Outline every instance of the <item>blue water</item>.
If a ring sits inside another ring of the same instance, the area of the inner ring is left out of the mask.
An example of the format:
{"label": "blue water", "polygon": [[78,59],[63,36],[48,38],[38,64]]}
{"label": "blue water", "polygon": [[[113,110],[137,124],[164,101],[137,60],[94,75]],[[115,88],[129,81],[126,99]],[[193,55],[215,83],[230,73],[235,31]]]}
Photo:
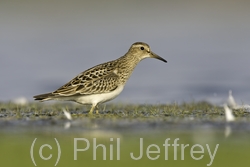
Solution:
{"label": "blue water", "polygon": [[232,90],[237,102],[246,104],[250,104],[250,75],[249,71],[250,55],[250,19],[249,2],[230,4],[226,3],[218,4],[214,2],[195,2],[196,5],[183,3],[178,4],[165,1],[141,6],[135,2],[118,2],[111,5],[104,3],[96,4],[92,2],[81,2],[75,1],[71,3],[41,2],[11,3],[7,1],[0,4],[1,23],[0,30],[0,74],[1,78],[0,87],[0,101],[8,101],[20,97],[24,97],[31,101],[33,95],[49,92],[55,90],[86,69],[103,62],[115,59],[125,54],[132,43],[139,41],[147,42],[153,51],[167,60],[167,64],[157,60],[149,59],[143,60],[135,70],[122,93],[116,100],[120,102],[147,103],[163,103],[206,100],[217,103],[222,103],[226,100],[228,91]]}

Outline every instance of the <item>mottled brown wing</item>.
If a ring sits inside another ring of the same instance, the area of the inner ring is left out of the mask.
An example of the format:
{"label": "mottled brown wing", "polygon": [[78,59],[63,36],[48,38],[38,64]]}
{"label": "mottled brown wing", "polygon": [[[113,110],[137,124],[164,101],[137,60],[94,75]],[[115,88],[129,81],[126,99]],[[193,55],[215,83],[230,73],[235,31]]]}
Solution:
{"label": "mottled brown wing", "polygon": [[108,75],[97,79],[91,82],[88,82],[84,85],[80,85],[76,90],[76,92],[84,95],[87,94],[107,93],[112,91],[116,89],[118,86],[119,81],[119,77],[114,73],[113,72]]}
{"label": "mottled brown wing", "polygon": [[112,68],[113,66],[108,67],[110,68],[103,68],[103,64],[99,65],[86,71],[80,74],[69,82],[52,93],[56,95],[67,96],[71,96],[77,94],[87,95],[90,94],[102,93],[109,92],[117,88],[118,82],[119,82],[119,78],[117,74],[115,73],[114,72],[114,68]]}

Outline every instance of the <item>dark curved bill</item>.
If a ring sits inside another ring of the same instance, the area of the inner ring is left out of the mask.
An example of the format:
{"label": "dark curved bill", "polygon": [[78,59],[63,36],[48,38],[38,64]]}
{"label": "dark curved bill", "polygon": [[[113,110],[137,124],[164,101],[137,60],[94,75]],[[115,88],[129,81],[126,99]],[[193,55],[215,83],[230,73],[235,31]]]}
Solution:
{"label": "dark curved bill", "polygon": [[151,51],[151,58],[155,58],[160,60],[166,63],[167,63],[167,61],[161,57]]}

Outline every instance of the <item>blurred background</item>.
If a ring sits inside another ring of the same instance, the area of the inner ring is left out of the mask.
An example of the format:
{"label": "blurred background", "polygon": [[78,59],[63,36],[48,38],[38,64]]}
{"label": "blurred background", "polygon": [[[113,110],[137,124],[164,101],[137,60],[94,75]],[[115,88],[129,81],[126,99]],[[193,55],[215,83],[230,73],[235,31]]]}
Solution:
{"label": "blurred background", "polygon": [[[250,0],[118,0],[94,1],[76,0],[0,0],[0,102],[6,102],[15,100],[24,101],[33,101],[32,96],[53,91],[61,86],[83,71],[98,64],[118,58],[126,53],[132,43],[139,41],[148,43],[153,51],[167,60],[167,64],[155,59],[145,59],[136,68],[122,93],[112,102],[133,103],[177,103],[206,100],[215,104],[223,104],[227,99],[228,91],[232,90],[237,103],[250,104],[250,75],[249,71],[250,57]],[[215,110],[213,114],[217,118],[209,117],[207,111],[201,112],[197,108],[197,112],[202,118],[197,118],[191,114],[180,117],[174,113],[163,118],[146,116],[133,119],[128,118],[115,120],[112,116],[96,119],[81,116],[77,119],[72,120],[72,128],[63,128],[69,121],[63,119],[59,120],[53,116],[47,119],[43,114],[29,118],[28,114],[34,115],[41,112],[36,106],[32,105],[23,108],[5,103],[1,109],[0,132],[0,161],[2,166],[28,166],[32,165],[30,154],[31,143],[38,138],[34,152],[38,166],[55,166],[57,151],[54,138],[58,139],[62,149],[62,157],[58,166],[80,166],[84,164],[108,166],[149,166],[167,164],[171,166],[206,166],[210,161],[206,148],[204,159],[200,161],[191,159],[189,152],[185,151],[185,161],[177,161],[173,159],[173,151],[171,147],[169,161],[164,160],[164,154],[162,145],[166,138],[171,138],[171,142],[176,138],[180,138],[179,143],[190,144],[189,150],[193,144],[210,144],[212,154],[216,144],[221,144],[212,166],[249,166],[249,152],[250,148],[248,115],[241,116],[235,114],[238,122],[230,124],[225,124],[223,112]],[[99,142],[105,144],[109,149],[110,137],[121,137],[121,161],[103,161],[99,152],[97,161],[93,161],[92,152],[79,155],[79,161],[73,161],[73,137],[87,137],[91,139],[97,136]],[[146,158],[138,161],[131,161],[129,153],[139,150],[138,137],[145,138],[145,149],[150,144],[155,144],[161,147],[160,160],[152,161]],[[53,153],[53,160],[45,161],[38,158],[38,147],[45,143],[53,144],[53,150],[45,148],[45,158]],[[12,118],[5,118],[8,113]],[[45,105],[44,110],[50,112]],[[21,113],[27,114],[26,119]],[[181,156],[179,151],[178,160]]]}
{"label": "blurred background", "polygon": [[173,1],[167,0],[144,1],[140,0],[128,0],[124,1],[110,0],[105,1],[63,0],[44,1],[24,0],[0,0],[0,101],[7,101],[22,97],[26,98],[31,101],[33,95],[54,91],[81,72],[95,65],[123,56],[134,42],[141,41],[148,43],[153,51],[167,60],[167,64],[154,59],[143,60],[137,67],[122,93],[116,100],[122,102],[145,103],[162,103],[205,100],[220,103],[227,97],[228,91],[232,90],[238,102],[243,103],[250,103],[250,75],[249,71],[250,55],[250,1],[242,0],[207,0],[203,1],[195,0],[177,0]]}

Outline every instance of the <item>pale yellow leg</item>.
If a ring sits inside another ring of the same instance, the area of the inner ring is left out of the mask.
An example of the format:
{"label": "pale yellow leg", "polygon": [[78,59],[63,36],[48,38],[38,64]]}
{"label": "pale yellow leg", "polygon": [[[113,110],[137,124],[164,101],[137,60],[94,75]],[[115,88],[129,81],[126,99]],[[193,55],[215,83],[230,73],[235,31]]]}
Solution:
{"label": "pale yellow leg", "polygon": [[89,114],[93,114],[93,112],[95,108],[95,106],[97,105],[93,104],[89,112]]}
{"label": "pale yellow leg", "polygon": [[99,114],[99,108],[97,104],[96,109],[96,114]]}

